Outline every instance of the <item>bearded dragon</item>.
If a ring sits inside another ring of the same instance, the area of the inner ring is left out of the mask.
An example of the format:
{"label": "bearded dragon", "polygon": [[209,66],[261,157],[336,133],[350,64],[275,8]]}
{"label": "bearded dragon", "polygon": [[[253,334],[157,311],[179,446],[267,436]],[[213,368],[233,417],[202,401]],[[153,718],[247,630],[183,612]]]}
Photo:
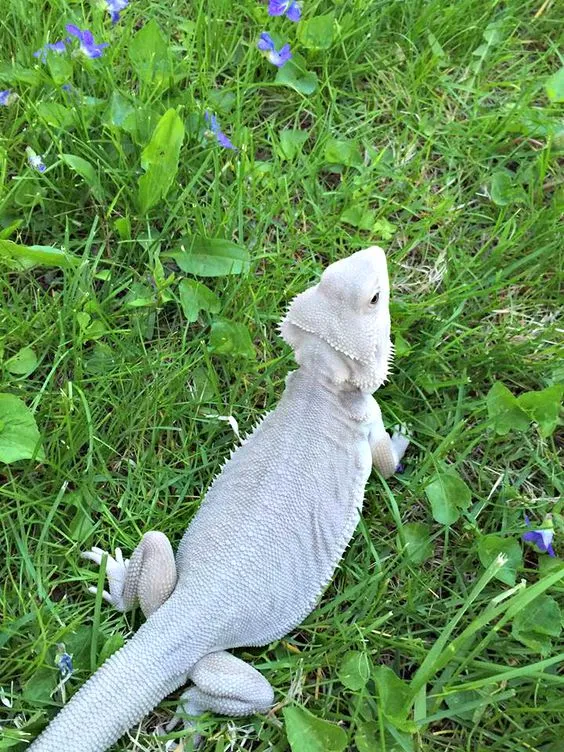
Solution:
{"label": "bearded dragon", "polygon": [[[33,752],[103,752],[167,696],[189,681],[192,685],[182,694],[179,710],[191,718],[207,710],[235,717],[266,711],[273,705],[274,690],[261,673],[228,651],[243,646],[264,646],[287,635],[312,611],[338,565],[359,521],[365,488],[373,464],[385,477],[395,473],[409,442],[400,431],[391,436],[385,430],[380,409],[372,394],[386,380],[391,356],[388,273],[384,250],[374,246],[328,265],[317,284],[294,298],[280,326],[281,337],[292,347],[298,367],[288,375],[280,402],[233,452],[213,482],[182,539],[176,557],[164,533],[147,531],[129,561],[124,561],[119,550],[107,559],[108,590],[103,597],[122,612],[139,605],[147,618],[134,637],[106,661],[80,689],[29,748]],[[83,555],[99,565],[106,554],[97,547]]]}

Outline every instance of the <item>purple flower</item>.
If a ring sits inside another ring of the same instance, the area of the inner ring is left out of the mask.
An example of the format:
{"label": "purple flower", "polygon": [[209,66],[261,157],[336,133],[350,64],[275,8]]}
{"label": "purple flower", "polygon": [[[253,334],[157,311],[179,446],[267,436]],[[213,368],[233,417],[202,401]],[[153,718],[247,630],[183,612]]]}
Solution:
{"label": "purple flower", "polygon": [[33,57],[40,58],[41,62],[45,63],[47,59],[47,55],[49,51],[59,54],[66,52],[66,44],[65,40],[60,40],[54,43],[49,43],[45,44],[42,48],[33,53]]}
{"label": "purple flower", "polygon": [[108,46],[108,43],[96,44],[93,35],[89,30],[83,30],[72,24],[70,24],[65,27],[68,33],[77,38],[80,43],[80,51],[87,57],[92,59],[101,57],[104,48]]}
{"label": "purple flower", "polygon": [[268,13],[271,16],[277,16],[286,15],[289,20],[296,22],[300,20],[301,16],[301,9],[298,3],[293,0],[269,0]]}
{"label": "purple flower", "polygon": [[117,24],[120,19],[120,15],[121,11],[125,9],[129,5],[129,0],[106,0],[107,6],[111,16],[111,20],[113,24]]}
{"label": "purple flower", "polygon": [[236,152],[236,148],[230,140],[221,130],[217,121],[217,118],[212,113],[211,115],[206,111],[204,115],[205,120],[214,136],[215,136],[219,144],[225,148],[235,150]]}
{"label": "purple flower", "polygon": [[74,670],[73,668],[72,657],[68,653],[64,652],[57,657],[57,665],[63,679],[69,678],[72,674]]}
{"label": "purple flower", "polygon": [[274,41],[268,33],[264,32],[261,34],[257,45],[259,50],[265,53],[265,55],[270,62],[277,67],[281,68],[286,62],[292,58],[289,44],[284,45],[279,51],[276,50]]}
{"label": "purple flower", "polygon": [[26,153],[28,157],[28,161],[31,167],[41,173],[45,172],[46,166],[43,161],[43,158],[34,151],[31,147],[26,147]]}
{"label": "purple flower", "polygon": [[[527,542],[533,543],[539,550],[540,552],[547,553],[552,557],[555,557],[556,555],[552,546],[552,542],[554,534],[554,530],[551,526],[547,528],[526,532],[522,535],[522,539]],[[530,521],[527,515],[525,513],[525,523],[530,526]],[[550,517],[548,515],[545,521],[550,521]]]}
{"label": "purple flower", "polygon": [[16,94],[10,90],[0,91],[0,106],[8,106],[17,98],[17,94]]}
{"label": "purple flower", "polygon": [[69,655],[66,651],[64,643],[58,643],[54,661],[61,675],[61,688],[73,674],[74,670],[72,659],[72,655]]}

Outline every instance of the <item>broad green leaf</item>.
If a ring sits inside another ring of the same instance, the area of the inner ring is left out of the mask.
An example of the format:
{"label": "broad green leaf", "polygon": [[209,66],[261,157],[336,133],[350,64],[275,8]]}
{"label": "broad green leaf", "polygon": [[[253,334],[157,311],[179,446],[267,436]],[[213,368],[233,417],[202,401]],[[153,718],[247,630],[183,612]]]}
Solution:
{"label": "broad green leaf", "polygon": [[159,26],[154,20],[150,20],[141,30],[137,32],[129,45],[129,56],[134,69],[141,80],[145,83],[160,86],[168,84],[172,74],[172,68],[169,50],[169,42],[164,35]]}
{"label": "broad green leaf", "polygon": [[545,88],[547,95],[552,102],[557,103],[564,102],[564,67],[561,67],[558,71],[548,78],[545,84]]}
{"label": "broad green leaf", "polygon": [[98,657],[98,665],[102,665],[109,657],[122,647],[125,643],[124,637],[119,633],[115,633],[108,638],[104,643]]}
{"label": "broad green leaf", "polygon": [[502,23],[498,21],[494,21],[489,23],[483,33],[483,37],[489,46],[495,46],[504,39],[503,28]]}
{"label": "broad green leaf", "polygon": [[412,351],[412,346],[403,336],[400,332],[397,332],[394,341],[394,350],[395,358],[399,358],[403,357]]}
{"label": "broad green leaf", "polygon": [[244,324],[227,320],[219,320],[212,323],[209,342],[211,351],[220,354],[238,355],[247,358],[255,358],[256,354],[248,328]]}
{"label": "broad green leaf", "polygon": [[41,102],[37,107],[37,111],[40,117],[48,124],[57,128],[68,128],[73,125],[74,121],[73,111],[63,105],[53,102]]}
{"label": "broad green leaf", "polygon": [[318,718],[303,708],[295,706],[288,706],[283,709],[287,737],[292,752],[341,752],[346,748],[348,741],[346,732],[340,726]]}
{"label": "broad green leaf", "polygon": [[427,31],[427,38],[430,47],[435,58],[445,58],[445,53],[443,48],[436,37],[431,31]]}
{"label": "broad green leaf", "polygon": [[31,347],[24,347],[18,351],[15,355],[8,359],[5,364],[6,368],[12,375],[21,376],[26,376],[31,374],[37,366],[38,362],[37,355]]}
{"label": "broad green leaf", "polygon": [[518,400],[502,382],[495,382],[490,389],[486,398],[486,402],[489,416],[496,432],[501,435],[505,435],[512,429],[522,432],[528,429],[530,422],[528,415],[519,404]]}
{"label": "broad green leaf", "polygon": [[85,360],[85,367],[87,372],[95,374],[103,374],[107,375],[108,371],[115,365],[116,361],[113,349],[108,344],[101,342],[95,342],[94,346],[89,351],[89,355]]}
{"label": "broad green leaf", "polygon": [[155,292],[153,288],[141,282],[133,282],[130,287],[128,292],[124,300],[124,305],[130,308],[153,307],[156,302]]}
{"label": "broad green leaf", "polygon": [[[86,624],[82,624],[75,629],[64,634],[63,640],[66,652],[72,656],[73,665],[75,670],[90,670],[90,655],[93,636],[93,627]],[[102,633],[97,630],[96,637],[96,642],[98,645],[102,638]]]}
{"label": "broad green leaf", "polygon": [[327,142],[325,148],[325,161],[332,164],[338,164],[350,167],[361,167],[363,163],[361,152],[356,142],[348,139],[342,139],[330,138]]}
{"label": "broad green leaf", "polygon": [[463,480],[455,473],[451,471],[436,475],[433,481],[424,489],[432,509],[433,518],[441,524],[450,525],[457,521],[462,511],[467,509],[471,501],[471,491]]}
{"label": "broad green leaf", "polygon": [[543,556],[538,558],[538,569],[539,577],[542,578],[552,573],[557,570],[561,570],[563,562],[559,557]]}
{"label": "broad green leaf", "polygon": [[309,137],[309,132],[304,130],[286,129],[281,131],[279,135],[280,141],[280,145],[278,151],[280,158],[284,160],[292,160],[302,151],[302,147]]}
{"label": "broad green leaf", "polygon": [[55,52],[50,52],[47,56],[47,67],[55,85],[60,86],[68,82],[72,79],[73,71],[73,66],[70,56],[63,54],[59,54]]}
{"label": "broad green leaf", "polygon": [[374,222],[372,227],[372,231],[376,236],[385,240],[390,240],[394,236],[397,231],[397,227],[386,219],[384,218],[380,218]]}
{"label": "broad green leaf", "polygon": [[237,97],[235,93],[231,91],[219,89],[214,89],[209,93],[208,98],[211,105],[214,111],[226,114],[232,110],[237,100]]}
{"label": "broad green leaf", "polygon": [[76,319],[79,326],[81,332],[85,332],[91,321],[91,317],[89,313],[82,311],[76,312]]}
{"label": "broad green leaf", "polygon": [[12,222],[7,226],[0,230],[0,240],[4,240],[9,239],[12,234],[23,224],[23,219],[17,219]]}
{"label": "broad green leaf", "polygon": [[88,510],[82,506],[76,506],[76,511],[69,525],[69,535],[72,540],[80,543],[84,542],[93,531],[95,526],[95,524]]}
{"label": "broad green leaf", "polygon": [[6,393],[0,393],[0,461],[8,464],[19,460],[34,458],[41,462],[45,457],[41,444],[41,437],[34,416],[22,400],[12,394]]}
{"label": "broad green leaf", "polygon": [[522,108],[512,105],[506,109],[508,130],[513,133],[518,133],[531,138],[553,138],[558,139],[564,131],[564,120],[556,115],[548,108],[545,109],[537,107]]}
{"label": "broad green leaf", "polygon": [[521,547],[517,541],[513,538],[505,537],[493,534],[480,537],[478,544],[478,554],[481,564],[487,569],[500,553],[504,554],[507,558],[507,562],[500,568],[499,568],[494,576],[501,581],[511,586],[515,585],[517,569],[522,565],[522,554]]}
{"label": "broad green leaf", "polygon": [[301,56],[296,54],[292,59],[285,63],[285,65],[278,69],[275,79],[275,83],[291,88],[304,95],[308,96],[316,91],[318,83],[317,75],[313,72],[308,71],[305,66],[305,61]]}
{"label": "broad green leaf", "polygon": [[52,704],[53,701],[51,696],[57,685],[58,681],[58,671],[54,668],[41,668],[33,674],[24,686],[22,693],[23,699],[33,707],[37,704]]}
{"label": "broad green leaf", "polygon": [[[433,548],[430,536],[430,529],[428,525],[418,522],[412,522],[403,526],[403,536],[405,543],[403,550],[407,559],[414,564],[418,564],[422,563],[431,557],[433,553]],[[402,549],[401,539],[398,533],[397,540],[397,545],[400,552]]]}
{"label": "broad green leaf", "polygon": [[411,695],[407,683],[395,674],[393,670],[387,666],[381,665],[376,667],[373,673],[373,678],[377,687],[380,704],[384,716],[397,728],[403,731],[410,731],[415,729],[414,723],[407,718],[408,714],[410,699]]}
{"label": "broad green leaf", "polygon": [[93,320],[91,315],[85,311],[80,311],[76,313],[76,319],[81,331],[81,337],[83,342],[97,339],[105,334],[107,330],[102,320],[98,319]]}
{"label": "broad green leaf", "polygon": [[225,239],[217,238],[205,238],[198,236],[182,239],[179,251],[162,254],[163,257],[169,257],[174,259],[182,271],[198,276],[209,277],[246,273],[250,266],[249,254],[247,250]]}
{"label": "broad green leaf", "polygon": [[31,86],[36,86],[40,84],[42,79],[42,73],[37,69],[24,68],[11,62],[0,62],[0,81],[8,83],[21,83],[28,84]]}
{"label": "broad green leaf", "polygon": [[194,399],[197,403],[206,402],[212,402],[216,395],[213,384],[210,378],[210,375],[206,369],[202,367],[197,367],[191,372],[190,379],[190,391]]}
{"label": "broad green leaf", "polygon": [[147,144],[162,113],[146,103],[142,105],[131,101],[118,92],[114,92],[109,105],[103,114],[102,121],[107,128],[120,129],[129,134],[136,143],[143,146]]}
{"label": "broad green leaf", "polygon": [[332,46],[334,35],[334,13],[327,14],[302,20],[298,26],[298,38],[302,46],[307,49],[316,50],[321,50],[328,49]]}
{"label": "broad green leaf", "polygon": [[182,279],[179,284],[178,288],[181,306],[185,317],[189,323],[196,322],[200,310],[208,311],[212,313],[218,313],[220,309],[220,301],[217,295],[205,285],[194,280],[186,279]]}
{"label": "broad green leaf", "polygon": [[143,215],[160,200],[166,196],[177,174],[180,151],[184,138],[185,132],[182,120],[174,109],[169,109],[161,118],[157,124],[150,141],[142,153],[141,163],[145,173],[139,180],[139,187],[138,200],[140,211]]}
{"label": "broad green leaf", "polygon": [[375,222],[375,218],[376,214],[374,210],[368,209],[358,205],[353,205],[343,212],[340,219],[342,222],[363,230],[371,230]]}
{"label": "broad green leaf", "polygon": [[384,730],[385,740],[385,747],[381,742],[381,731],[379,723],[376,720],[357,723],[357,731],[355,735],[355,741],[357,752],[414,752],[414,746],[410,735],[398,731],[390,725]]}
{"label": "broad green leaf", "polygon": [[0,240],[0,257],[14,262],[15,266],[21,269],[28,269],[36,265],[49,266],[53,266],[63,268],[76,265],[80,263],[80,259],[58,248],[47,246],[27,246],[15,243],[8,240]]}
{"label": "broad green leaf", "polygon": [[121,217],[115,220],[114,226],[120,238],[120,240],[124,241],[131,240],[131,222],[128,216],[124,217]]}
{"label": "broad green leaf", "polygon": [[555,599],[543,593],[533,600],[526,609],[521,610],[515,617],[512,627],[512,636],[534,651],[540,653],[544,656],[548,656],[552,648],[551,637],[558,638],[562,630],[562,615],[560,607]]}
{"label": "broad green leaf", "polygon": [[369,680],[371,671],[371,665],[369,657],[364,652],[356,651],[349,651],[344,657],[342,662],[338,670],[338,676],[341,683],[350,690],[357,691],[363,688]]}
{"label": "broad green leaf", "polygon": [[503,206],[515,203],[523,198],[523,191],[521,185],[516,183],[514,175],[505,170],[499,170],[492,174],[490,185],[490,195],[493,202],[499,206]]}
{"label": "broad green leaf", "polygon": [[146,104],[136,108],[134,114],[126,119],[123,126],[123,130],[130,134],[133,140],[139,145],[145,147],[150,141],[153,135],[154,131],[162,116],[160,112]]}
{"label": "broad green leaf", "polygon": [[540,435],[544,437],[548,437],[553,433],[559,422],[560,408],[562,397],[564,390],[564,385],[560,384],[556,384],[539,391],[527,392],[520,395],[516,400],[519,407],[523,409],[538,426]]}
{"label": "broad green leaf", "polygon": [[371,231],[376,235],[384,240],[388,240],[392,238],[396,231],[396,226],[384,218],[376,219],[376,211],[359,205],[353,205],[345,210],[341,216],[341,222],[345,223],[363,230]]}
{"label": "broad green leaf", "polygon": [[367,722],[361,722],[357,724],[357,730],[354,739],[357,751],[360,752],[381,752],[382,748],[380,743],[377,741],[380,736],[380,727],[377,721],[369,721]]}
{"label": "broad green leaf", "polygon": [[104,125],[125,130],[126,132],[130,132],[136,128],[136,119],[135,115],[136,111],[134,105],[118,91],[113,91],[109,105],[102,118]]}
{"label": "broad green leaf", "polygon": [[84,159],[75,155],[63,153],[61,158],[65,164],[85,180],[95,198],[101,203],[104,199],[104,193],[97,172],[91,163]]}

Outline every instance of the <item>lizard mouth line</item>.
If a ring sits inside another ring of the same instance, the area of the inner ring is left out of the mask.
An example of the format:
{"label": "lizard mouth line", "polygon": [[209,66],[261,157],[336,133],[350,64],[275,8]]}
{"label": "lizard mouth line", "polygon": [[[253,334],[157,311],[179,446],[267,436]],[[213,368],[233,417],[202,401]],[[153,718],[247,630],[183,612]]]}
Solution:
{"label": "lizard mouth line", "polygon": [[[366,366],[371,366],[371,360],[362,359],[353,355],[342,347],[338,346],[335,342],[313,330],[302,325],[292,320],[288,319],[288,323],[303,331],[313,335],[323,341],[336,351],[344,355],[351,360]],[[376,350],[375,355],[379,352]]]}

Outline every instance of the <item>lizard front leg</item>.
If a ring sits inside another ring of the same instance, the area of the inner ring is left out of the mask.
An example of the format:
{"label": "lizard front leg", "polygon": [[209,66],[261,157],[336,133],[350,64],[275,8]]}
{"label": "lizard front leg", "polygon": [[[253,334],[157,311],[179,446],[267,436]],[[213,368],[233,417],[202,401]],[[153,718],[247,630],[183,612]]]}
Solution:
{"label": "lizard front leg", "polygon": [[[173,550],[168,538],[162,533],[157,531],[150,531],[144,535],[141,541],[134,551],[130,560],[124,560],[120,548],[116,549],[115,558],[108,554],[106,569],[109,591],[104,590],[103,597],[119,611],[124,612],[132,610],[138,603],[146,617],[153,613],[168,599],[175,587],[177,579],[177,574]],[[82,557],[90,560],[100,565],[106,552],[94,546],[90,551],[82,553]],[[96,587],[90,587],[90,592],[97,593]]]}
{"label": "lizard front leg", "polygon": [[386,478],[397,472],[401,467],[400,463],[410,443],[404,431],[397,425],[391,437],[386,431],[383,424],[380,408],[377,402],[373,399],[372,412],[372,419],[369,434],[369,441],[374,467]]}
{"label": "lizard front leg", "polygon": [[401,466],[401,460],[410,442],[406,435],[398,427],[391,436],[385,431],[381,436],[371,442],[371,448],[373,464],[385,478],[389,477],[400,470]]}

